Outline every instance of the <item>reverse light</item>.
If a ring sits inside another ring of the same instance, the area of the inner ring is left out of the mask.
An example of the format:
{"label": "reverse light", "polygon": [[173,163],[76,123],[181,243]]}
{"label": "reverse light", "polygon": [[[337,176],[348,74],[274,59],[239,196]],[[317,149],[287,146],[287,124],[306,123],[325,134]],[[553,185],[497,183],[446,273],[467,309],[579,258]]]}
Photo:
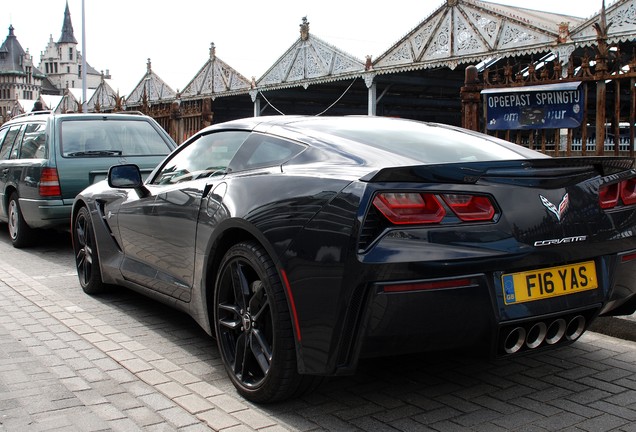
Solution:
{"label": "reverse light", "polygon": [[377,194],[373,201],[374,206],[391,222],[395,224],[425,224],[438,223],[442,220],[446,213],[444,209],[434,195],[430,194],[391,192]]}
{"label": "reverse light", "polygon": [[463,194],[446,194],[441,196],[445,202],[462,221],[491,221],[495,214],[495,209],[492,203],[488,197]]}
{"label": "reverse light", "polygon": [[61,196],[61,191],[59,179],[57,171],[55,168],[43,168],[40,179],[39,188],[39,195],[44,197]]}

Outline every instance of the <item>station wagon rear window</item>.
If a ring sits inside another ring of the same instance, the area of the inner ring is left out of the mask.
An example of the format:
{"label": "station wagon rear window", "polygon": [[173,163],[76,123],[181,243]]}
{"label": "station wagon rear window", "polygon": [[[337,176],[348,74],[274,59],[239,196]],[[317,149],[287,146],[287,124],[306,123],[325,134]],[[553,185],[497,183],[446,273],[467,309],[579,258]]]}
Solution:
{"label": "station wagon rear window", "polygon": [[111,119],[97,119],[93,120],[77,120],[61,122],[61,151],[63,157],[93,157],[116,156],[167,155],[171,150],[169,146],[161,137],[149,122],[143,121]]}

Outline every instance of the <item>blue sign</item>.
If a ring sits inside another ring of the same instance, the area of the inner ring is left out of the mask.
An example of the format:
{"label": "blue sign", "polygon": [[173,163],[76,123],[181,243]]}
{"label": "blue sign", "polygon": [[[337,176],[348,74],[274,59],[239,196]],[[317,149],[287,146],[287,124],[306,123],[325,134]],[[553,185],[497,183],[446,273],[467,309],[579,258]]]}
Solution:
{"label": "blue sign", "polygon": [[487,89],[482,91],[486,108],[487,130],[493,130],[554,129],[559,128],[575,128],[581,125],[583,118],[583,90],[580,82],[569,82],[569,83],[510,88]]}

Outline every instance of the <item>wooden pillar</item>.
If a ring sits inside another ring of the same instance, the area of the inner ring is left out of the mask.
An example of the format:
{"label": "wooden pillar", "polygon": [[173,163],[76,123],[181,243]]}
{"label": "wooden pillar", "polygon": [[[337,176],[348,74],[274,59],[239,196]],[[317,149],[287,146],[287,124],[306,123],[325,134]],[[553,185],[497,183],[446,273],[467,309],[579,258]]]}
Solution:
{"label": "wooden pillar", "polygon": [[478,131],[479,129],[479,106],[481,99],[480,91],[482,86],[479,85],[478,72],[477,68],[474,66],[468,66],[465,71],[465,82],[460,92],[462,105],[462,127],[469,130]]}
{"label": "wooden pillar", "polygon": [[583,84],[584,95],[583,104],[583,121],[581,135],[581,153],[584,157],[586,155],[588,139],[588,131],[587,127],[588,115],[588,87],[587,82]]}
{"label": "wooden pillar", "polygon": [[636,120],[636,79],[632,78],[630,82],[630,129],[630,147],[629,154],[633,159],[634,155],[635,126]]}
{"label": "wooden pillar", "polygon": [[604,155],[605,130],[606,118],[606,110],[605,106],[606,102],[606,85],[605,80],[601,79],[597,81],[596,110],[596,155]]}
{"label": "wooden pillar", "polygon": [[620,148],[620,89],[621,87],[620,80],[617,79],[613,81],[615,86],[614,89],[615,93],[614,110],[614,155],[618,156]]}

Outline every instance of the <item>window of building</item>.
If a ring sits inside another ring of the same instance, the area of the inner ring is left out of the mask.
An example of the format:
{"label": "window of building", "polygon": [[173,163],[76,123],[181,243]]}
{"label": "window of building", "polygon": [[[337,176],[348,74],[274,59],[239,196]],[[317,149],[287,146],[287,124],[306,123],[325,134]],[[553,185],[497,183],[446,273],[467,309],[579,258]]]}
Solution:
{"label": "window of building", "polygon": [[69,47],[69,60],[73,60],[73,48],[71,47]]}

